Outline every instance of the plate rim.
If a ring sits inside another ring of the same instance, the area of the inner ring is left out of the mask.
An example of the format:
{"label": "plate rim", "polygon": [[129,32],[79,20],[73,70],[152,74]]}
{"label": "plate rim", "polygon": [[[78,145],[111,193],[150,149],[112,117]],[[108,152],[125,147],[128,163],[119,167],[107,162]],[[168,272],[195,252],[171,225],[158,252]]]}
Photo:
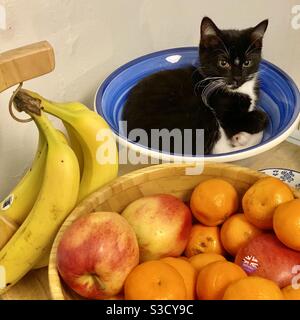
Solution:
{"label": "plate rim", "polygon": [[287,171],[291,171],[296,173],[300,175],[300,171],[292,169],[285,168],[279,167],[267,167],[269,168],[258,169],[258,171],[263,172],[267,170],[276,170]]}

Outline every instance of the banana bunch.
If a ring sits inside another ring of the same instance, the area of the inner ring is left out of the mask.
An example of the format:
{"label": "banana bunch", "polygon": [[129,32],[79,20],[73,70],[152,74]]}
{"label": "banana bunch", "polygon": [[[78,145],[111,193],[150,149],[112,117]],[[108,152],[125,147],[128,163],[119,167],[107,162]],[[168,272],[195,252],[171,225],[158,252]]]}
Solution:
{"label": "banana bunch", "polygon": [[105,121],[98,115],[79,102],[65,103],[59,103],[50,101],[33,92],[26,90],[22,90],[22,92],[40,101],[43,110],[61,119],[65,125],[69,135],[73,149],[81,166],[81,173],[82,171],[78,200],[80,201],[96,190],[116,177],[118,173],[118,154],[115,140],[109,127]]}
{"label": "banana bunch", "polygon": [[[26,90],[20,90],[15,99],[17,107],[31,115],[39,131],[39,138],[38,147],[31,167],[18,184],[0,204],[0,267],[5,270],[6,288],[0,290],[0,294],[4,293],[9,287],[13,285],[29,271],[47,265],[52,243],[61,224],[77,203],[97,189],[115,178],[118,172],[118,157],[116,143],[108,126],[102,118],[82,104],[78,103],[58,103],[49,101],[37,94]],[[48,112],[62,120],[67,130],[69,138],[69,143],[61,132],[55,129],[44,112]],[[24,107],[29,100],[34,103]]]}
{"label": "banana bunch", "polygon": [[[61,137],[54,128],[51,123],[42,112],[40,116],[32,115],[40,131],[40,135],[44,135],[47,142],[47,154],[42,184],[35,202],[32,208],[19,228],[0,251],[0,265],[5,272],[6,288],[0,290],[0,294],[5,291],[14,284],[33,268],[36,263],[42,258],[48,245],[53,242],[55,236],[60,226],[64,220],[77,203],[80,179],[80,174],[78,162],[75,154],[68,144],[61,141]],[[30,188],[24,192],[31,192]]]}

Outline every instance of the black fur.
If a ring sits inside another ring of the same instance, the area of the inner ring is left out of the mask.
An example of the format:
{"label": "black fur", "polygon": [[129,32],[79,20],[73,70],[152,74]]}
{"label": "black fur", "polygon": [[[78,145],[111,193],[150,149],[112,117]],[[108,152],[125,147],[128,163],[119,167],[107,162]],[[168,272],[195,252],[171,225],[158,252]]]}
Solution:
{"label": "black fur", "polygon": [[[128,131],[137,128],[145,129],[150,137],[150,129],[165,129],[171,130],[177,128],[181,130],[188,129],[205,129],[204,153],[209,155],[220,135],[219,128],[220,124],[229,138],[242,131],[253,134],[261,131],[267,126],[267,116],[261,111],[257,110],[249,111],[251,101],[248,95],[230,92],[230,89],[235,89],[254,77],[258,70],[261,59],[262,38],[267,26],[266,20],[255,27],[244,30],[219,30],[209,18],[205,17],[201,24],[201,37],[199,52],[201,64],[199,68],[193,67],[162,71],[149,76],[139,82],[131,91],[124,107],[123,119],[127,121]],[[207,90],[216,84],[216,80],[221,81],[219,86],[207,93]],[[196,135],[193,134],[193,154],[196,153],[195,145]],[[257,101],[259,93],[259,85],[257,82],[255,90]],[[250,65],[242,65],[247,60],[251,60]],[[235,64],[237,56],[240,61],[240,65]],[[171,146],[170,150],[165,150],[172,153],[175,146]],[[222,76],[222,80],[209,78]],[[223,65],[227,62],[228,66]]]}

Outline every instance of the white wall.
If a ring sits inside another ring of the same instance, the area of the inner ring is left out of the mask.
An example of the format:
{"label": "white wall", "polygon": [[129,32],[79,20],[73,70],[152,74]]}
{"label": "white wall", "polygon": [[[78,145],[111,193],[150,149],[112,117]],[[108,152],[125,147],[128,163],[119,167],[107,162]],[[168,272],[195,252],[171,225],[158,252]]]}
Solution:
{"label": "white wall", "polygon": [[[91,106],[96,88],[105,77],[118,66],[137,56],[153,51],[171,47],[197,45],[199,40],[199,26],[202,16],[207,15],[214,19],[220,28],[242,28],[252,26],[268,17],[270,22],[264,45],[264,56],[288,72],[300,86],[300,30],[293,30],[291,26],[292,9],[300,0],[253,0],[249,1],[231,0],[62,0],[0,0],[7,10],[7,30],[0,30],[0,50],[3,51],[41,40],[47,40],[55,47],[56,57],[56,70],[51,74],[25,83],[25,87],[32,89],[51,99],[62,100],[79,100]],[[0,199],[14,185],[31,161],[35,149],[36,139],[36,130],[33,124],[19,124],[10,118],[7,109],[8,100],[12,90],[8,90],[0,95],[1,114],[0,119]]]}

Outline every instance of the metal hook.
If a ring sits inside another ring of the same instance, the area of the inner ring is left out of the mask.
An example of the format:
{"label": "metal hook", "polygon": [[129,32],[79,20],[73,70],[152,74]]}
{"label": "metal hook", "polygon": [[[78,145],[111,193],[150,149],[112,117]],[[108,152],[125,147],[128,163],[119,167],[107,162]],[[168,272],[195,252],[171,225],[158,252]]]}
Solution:
{"label": "metal hook", "polygon": [[[11,117],[15,120],[19,122],[26,123],[31,122],[33,120],[32,117],[31,117],[27,119],[20,119],[14,115],[13,111],[14,99],[17,94],[21,89],[23,84],[23,82],[21,82],[18,87],[14,92],[9,101],[9,110]],[[14,105],[15,109],[18,109],[15,107]]]}

